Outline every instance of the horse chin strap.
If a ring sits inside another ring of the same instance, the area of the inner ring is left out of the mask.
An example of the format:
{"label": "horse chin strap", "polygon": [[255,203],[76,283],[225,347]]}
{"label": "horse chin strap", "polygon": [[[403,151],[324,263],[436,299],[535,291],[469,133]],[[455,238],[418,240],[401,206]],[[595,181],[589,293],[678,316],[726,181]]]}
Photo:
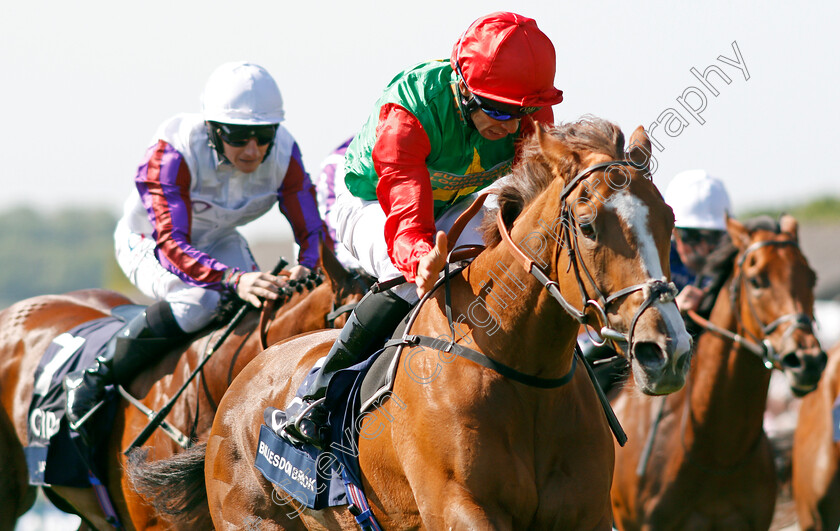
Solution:
{"label": "horse chin strap", "polygon": [[[565,199],[580,181],[596,170],[607,169],[612,166],[630,166],[638,169],[639,166],[629,161],[614,160],[594,165],[581,171],[564,187],[560,198],[563,203],[561,210],[562,245],[566,247],[569,257],[569,267],[574,270],[582,301],[582,310],[579,310],[565,299],[561,293],[557,282],[550,279],[544,271],[514,243],[501,216],[501,211],[497,211],[497,225],[502,238],[509,246],[513,255],[525,269],[541,283],[566,312],[582,325],[591,325],[586,310],[591,307],[602,324],[599,333],[602,339],[597,340],[591,336],[587,326],[585,328],[593,343],[600,346],[608,340],[625,343],[627,347],[627,356],[632,359],[632,349],[635,328],[643,312],[655,302],[668,303],[673,302],[677,294],[676,285],[663,279],[649,279],[644,282],[624,288],[605,297],[598,289],[594,279],[584,265],[578,245],[573,245],[574,239],[571,235],[571,214],[565,203]],[[606,311],[610,304],[637,291],[643,291],[644,302],[638,307],[631,321],[628,331],[624,333],[609,326]],[[580,273],[582,269],[597,295],[597,300],[589,297]]]}
{"label": "horse chin strap", "polygon": [[770,341],[769,337],[781,324],[790,323],[783,336],[783,340],[788,339],[796,329],[813,330],[813,319],[802,312],[786,314],[765,325],[760,319],[750,298],[746,299],[747,305],[753,318],[761,329],[762,339],[747,330],[740,312],[738,302],[743,282],[742,268],[749,254],[761,248],[768,246],[799,246],[796,242],[789,240],[776,241],[770,240],[754,243],[747,247],[741,255],[737,263],[738,275],[732,280],[731,299],[731,304],[740,328],[744,329],[752,338],[750,339],[721,327],[702,317],[692,310],[687,313],[690,317],[704,328],[722,337],[729,339],[758,357],[767,369],[771,370],[775,367],[781,368],[781,362],[775,349]]}

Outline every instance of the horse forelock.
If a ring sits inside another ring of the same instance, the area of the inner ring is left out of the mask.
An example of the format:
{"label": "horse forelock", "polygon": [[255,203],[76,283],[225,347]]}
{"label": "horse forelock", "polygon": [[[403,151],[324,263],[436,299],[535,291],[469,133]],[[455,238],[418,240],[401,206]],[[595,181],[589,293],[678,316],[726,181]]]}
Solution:
{"label": "horse forelock", "polygon": [[[544,191],[558,176],[557,172],[568,180],[583,169],[581,162],[589,154],[603,154],[615,160],[624,160],[624,135],[617,125],[597,117],[587,115],[575,122],[555,125],[545,132],[563,143],[569,151],[560,155],[551,164],[545,155],[536,134],[521,140],[519,147],[519,159],[512,169],[511,173],[498,190],[498,206],[505,222],[509,227],[522,210]],[[482,226],[485,244],[493,246],[501,241],[495,215],[485,217]]]}

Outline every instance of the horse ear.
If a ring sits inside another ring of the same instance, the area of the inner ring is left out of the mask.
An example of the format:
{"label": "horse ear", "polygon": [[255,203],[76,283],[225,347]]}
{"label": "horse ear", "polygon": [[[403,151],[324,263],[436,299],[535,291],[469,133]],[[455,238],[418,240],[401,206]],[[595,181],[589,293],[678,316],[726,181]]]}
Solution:
{"label": "horse ear", "polygon": [[744,225],[733,218],[729,217],[727,213],[726,220],[727,230],[734,245],[742,252],[749,245],[751,240],[749,231]]}
{"label": "horse ear", "polygon": [[543,157],[553,169],[559,169],[565,161],[566,163],[570,157],[577,163],[579,162],[579,157],[574,151],[569,149],[566,145],[553,135],[543,129],[542,125],[538,122],[535,122],[535,135]]}
{"label": "horse ear", "polygon": [[798,241],[798,222],[793,216],[788,214],[785,214],[780,217],[779,223],[781,232],[789,235],[794,241]]}
{"label": "horse ear", "polygon": [[650,138],[645,131],[643,126],[640,125],[635,129],[630,138],[629,143],[629,148],[627,154],[627,158],[637,166],[647,168],[650,166],[652,149]]}
{"label": "horse ear", "polygon": [[322,269],[327,280],[335,291],[337,287],[342,285],[349,274],[340,261],[336,258],[331,245],[326,244],[322,238],[319,245],[320,249],[321,261]]}

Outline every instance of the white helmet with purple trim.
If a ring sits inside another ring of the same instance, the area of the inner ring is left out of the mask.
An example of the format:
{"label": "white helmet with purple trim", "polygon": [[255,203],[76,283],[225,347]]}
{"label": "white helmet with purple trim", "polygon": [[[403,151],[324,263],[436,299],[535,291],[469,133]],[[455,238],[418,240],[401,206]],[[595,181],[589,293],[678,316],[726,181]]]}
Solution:
{"label": "white helmet with purple trim", "polygon": [[203,116],[206,121],[242,125],[263,125],[278,124],[284,120],[283,100],[279,89],[274,79],[263,67],[249,62],[230,62],[220,66],[210,75],[201,98]]}

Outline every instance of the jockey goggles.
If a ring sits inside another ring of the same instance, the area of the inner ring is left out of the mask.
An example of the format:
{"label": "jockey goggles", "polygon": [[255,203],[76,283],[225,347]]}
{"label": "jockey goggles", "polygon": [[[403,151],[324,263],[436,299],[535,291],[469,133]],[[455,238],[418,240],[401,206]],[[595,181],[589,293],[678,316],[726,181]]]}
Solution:
{"label": "jockey goggles", "polygon": [[697,245],[701,243],[706,243],[714,247],[719,243],[725,231],[707,229],[677,228],[678,235],[682,242],[688,245]]}
{"label": "jockey goggles", "polygon": [[243,147],[249,142],[251,138],[255,138],[258,145],[263,146],[273,142],[277,132],[278,124],[260,125],[248,125],[226,124],[213,122],[213,126],[218,136],[226,143],[233,147]]}
{"label": "jockey goggles", "polygon": [[[514,119],[519,119],[540,109],[540,107],[519,107],[511,106],[498,102],[488,102],[488,100],[481,100],[478,96],[471,92],[472,99],[474,100],[480,110],[493,119],[499,121],[506,121]],[[503,110],[501,107],[505,107]]]}
{"label": "jockey goggles", "polygon": [[472,91],[467,83],[465,78],[461,71],[460,65],[456,63],[456,68],[460,77],[470,94],[469,100],[462,96],[462,102],[466,108],[467,114],[471,114],[474,110],[479,109],[491,118],[498,121],[508,121],[514,119],[519,119],[527,115],[538,111],[542,107],[521,107],[481,98]]}

